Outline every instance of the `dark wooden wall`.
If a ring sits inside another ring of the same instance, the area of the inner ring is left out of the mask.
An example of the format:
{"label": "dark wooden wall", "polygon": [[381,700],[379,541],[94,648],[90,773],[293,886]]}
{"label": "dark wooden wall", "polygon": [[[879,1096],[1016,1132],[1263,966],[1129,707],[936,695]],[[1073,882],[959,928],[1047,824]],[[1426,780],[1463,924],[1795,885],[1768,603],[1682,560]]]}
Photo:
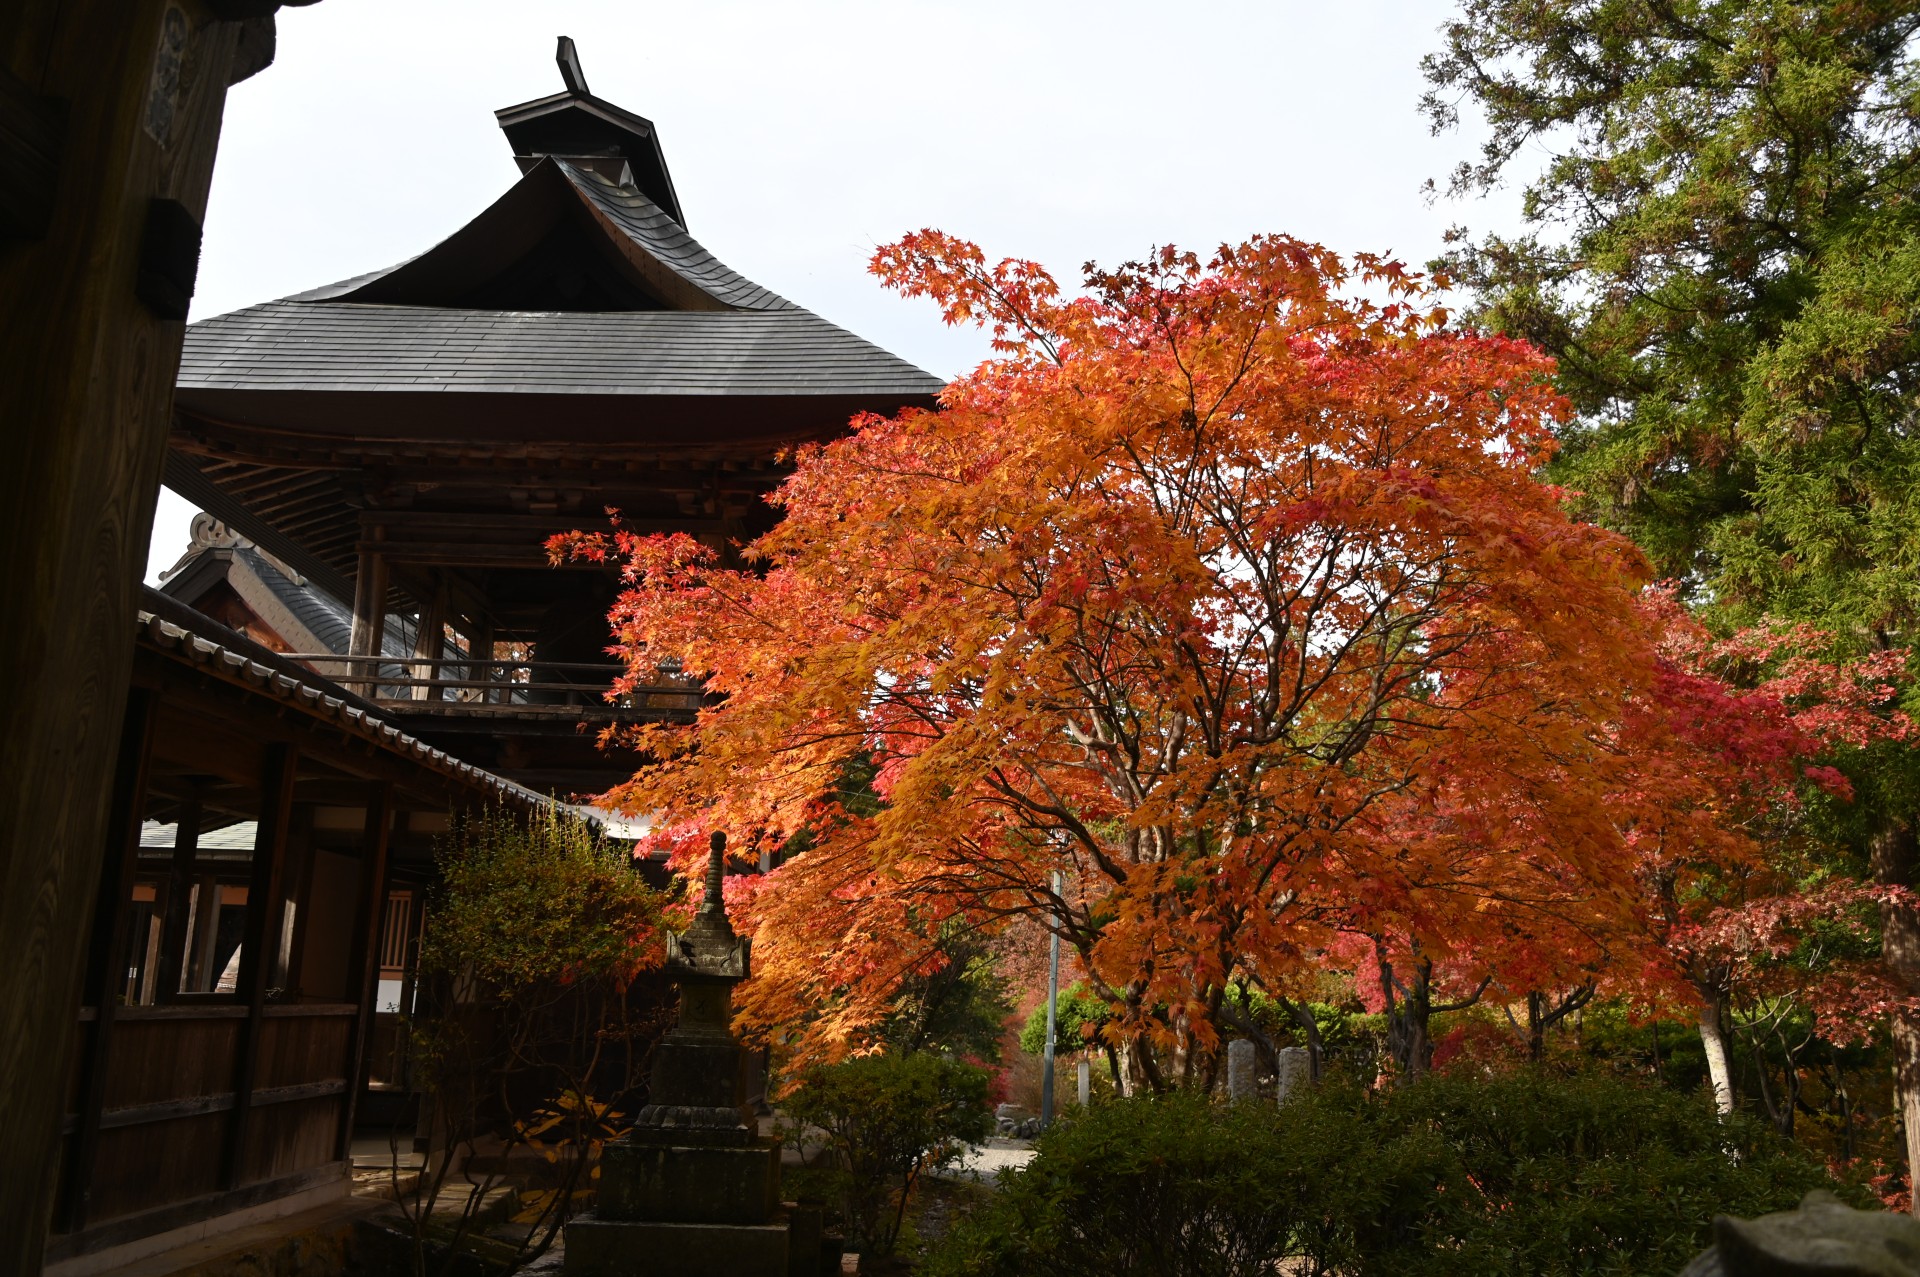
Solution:
{"label": "dark wooden wall", "polygon": [[[89,1254],[308,1188],[331,1184],[342,1189],[372,1016],[396,786],[373,774],[380,762],[315,716],[285,713],[285,701],[169,659],[144,642],[137,647],[107,826],[105,855],[77,1019],[79,1051],[61,1125],[50,1261]],[[180,986],[188,928],[201,926],[219,905],[190,905],[189,882],[210,882],[245,883],[245,934],[228,993]],[[202,857],[205,832],[234,828],[252,819],[253,836]],[[143,820],[172,829],[168,844],[141,854]],[[432,792],[410,796],[413,811],[445,808],[447,796]],[[159,914],[135,912],[135,898],[160,902]],[[419,771],[411,779],[437,790],[434,774]],[[130,983],[129,954],[143,969]]]}
{"label": "dark wooden wall", "polygon": [[[135,594],[144,563],[183,331],[178,291],[196,263],[185,240],[202,220],[227,87],[270,59],[272,3],[201,0],[10,0],[0,6],[0,440],[6,451],[0,474],[0,662],[7,680],[0,712],[0,1146],[9,1171],[53,1165],[84,952],[103,853],[103,824],[127,688]],[[55,1176],[9,1173],[0,1200],[0,1274],[38,1273]]]}
{"label": "dark wooden wall", "polygon": [[[246,1007],[169,1006],[119,1009],[89,1169],[85,1218],[97,1231],[90,1249],[200,1218],[204,1202],[246,1205],[235,1189],[273,1190],[287,1185],[290,1177],[339,1168],[341,1135],[355,1072],[355,1005],[318,1003],[270,1007],[259,1027],[258,1065],[253,1088],[244,1098],[236,1089],[235,1064],[248,1023]],[[63,1163],[70,1161],[84,1114],[69,1113]],[[249,1113],[236,1158],[228,1160],[241,1107]],[[82,1253],[56,1233],[55,1253]],[[116,1222],[149,1213],[153,1216],[116,1229]]]}

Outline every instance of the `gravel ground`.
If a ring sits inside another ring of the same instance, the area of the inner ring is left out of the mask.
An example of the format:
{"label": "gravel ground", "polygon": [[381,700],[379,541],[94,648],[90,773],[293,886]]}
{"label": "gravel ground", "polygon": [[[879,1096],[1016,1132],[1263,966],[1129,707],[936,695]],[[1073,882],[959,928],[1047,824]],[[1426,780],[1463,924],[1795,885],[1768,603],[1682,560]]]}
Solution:
{"label": "gravel ground", "polygon": [[963,1178],[990,1182],[1001,1169],[1024,1167],[1034,1156],[1032,1141],[993,1136],[983,1145],[971,1148],[965,1158],[955,1167],[942,1173],[947,1178]]}

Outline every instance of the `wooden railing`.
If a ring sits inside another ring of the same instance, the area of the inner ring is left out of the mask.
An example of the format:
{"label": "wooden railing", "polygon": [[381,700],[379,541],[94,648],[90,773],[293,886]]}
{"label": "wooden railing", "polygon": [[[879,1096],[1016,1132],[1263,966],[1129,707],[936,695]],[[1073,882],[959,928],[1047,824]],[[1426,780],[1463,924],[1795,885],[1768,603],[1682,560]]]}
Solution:
{"label": "wooden railing", "polygon": [[527,718],[655,719],[692,716],[702,704],[703,688],[698,680],[688,678],[631,688],[610,701],[606,695],[623,668],[618,664],[505,660],[481,661],[462,656],[433,659],[380,656],[345,656],[332,653],[286,653],[287,658],[305,663],[360,695],[403,714]]}

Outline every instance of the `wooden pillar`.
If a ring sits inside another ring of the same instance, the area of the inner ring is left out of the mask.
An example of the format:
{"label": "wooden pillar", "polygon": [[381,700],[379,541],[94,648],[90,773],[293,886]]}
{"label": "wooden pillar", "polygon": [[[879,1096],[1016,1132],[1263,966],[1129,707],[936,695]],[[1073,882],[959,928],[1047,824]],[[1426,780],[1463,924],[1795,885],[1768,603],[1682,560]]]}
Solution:
{"label": "wooden pillar", "polygon": [[[492,663],[494,657],[495,627],[490,618],[483,616],[476,619],[473,629],[469,633],[470,679],[487,684],[495,680]],[[476,694],[472,698],[484,703],[491,701],[495,695],[493,689],[486,687],[467,690]]]}
{"label": "wooden pillar", "polygon": [[[389,585],[385,554],[370,544],[363,544],[359,552],[355,583],[354,609],[349,644],[349,655],[356,657],[378,657],[383,650],[386,603]],[[371,700],[376,694],[377,661],[351,662],[347,684],[349,688]],[[374,527],[369,532],[374,542],[384,540],[385,527]]]}
{"label": "wooden pillar", "polygon": [[53,1165],[114,773],[129,680],[136,602],[158,490],[197,248],[227,87],[271,61],[272,18],[220,21],[210,0],[12,0],[0,6],[0,295],[0,408],[9,454],[0,475],[1,664],[15,693],[0,716],[0,1143],[10,1167],[27,1168],[0,1193],[0,1273],[39,1272],[54,1190]]}
{"label": "wooden pillar", "polygon": [[66,1166],[66,1196],[61,1229],[72,1233],[86,1224],[110,1063],[110,1047],[124,971],[122,956],[144,813],[157,693],[138,688],[129,694],[111,799],[104,872],[100,875],[82,997],[95,1012],[79,1069],[78,1126]]}
{"label": "wooden pillar", "polygon": [[268,747],[249,889],[238,992],[248,1012],[242,1023],[234,1072],[234,1106],[229,1126],[222,1187],[237,1187],[244,1181],[246,1149],[264,1020],[268,982],[280,946],[282,890],[295,780],[299,762],[297,751],[289,744],[276,744]]}
{"label": "wooden pillar", "polygon": [[[426,892],[418,885],[412,887],[411,906],[402,945],[402,973],[397,1004],[401,1016],[413,1018],[419,1014],[419,970],[418,953],[426,912]],[[409,1091],[415,1090],[411,1047],[403,1035],[399,1040],[401,1084]],[[429,1115],[431,1096],[423,1092],[420,1096],[421,1114]],[[415,1151],[427,1151],[428,1142],[422,1140],[416,1126]],[[424,1116],[420,1125],[427,1124]]]}
{"label": "wooden pillar", "polygon": [[[156,995],[156,1002],[175,1001],[185,976],[192,967],[187,950],[188,935],[193,919],[192,893],[197,844],[202,816],[202,804],[197,796],[184,802],[176,826],[175,845],[166,897],[166,907],[158,967],[160,980]],[[217,918],[217,905],[211,908],[211,915]]]}
{"label": "wooden pillar", "polygon": [[[295,810],[289,823],[282,877],[282,921],[275,935],[275,954],[268,978],[269,987],[278,985],[299,995],[304,983],[302,964],[306,944],[305,933],[311,919],[308,904],[311,899],[315,857],[312,807],[306,806]],[[287,919],[283,913],[288,907],[294,910],[293,919]]]}
{"label": "wooden pillar", "polygon": [[[423,602],[416,631],[413,654],[419,662],[412,667],[412,678],[433,680],[439,677],[439,663],[444,647],[443,632],[449,604],[449,590],[444,574],[435,572],[432,577],[437,582],[429,600]],[[435,686],[409,688],[412,699],[423,701],[439,699],[444,689]]]}
{"label": "wooden pillar", "polygon": [[[17,1169],[53,1166],[96,890],[131,664],[134,605],[154,511],[196,247],[228,85],[271,61],[271,18],[220,22],[208,0],[14,0],[0,9],[0,299],[0,421],[6,422],[9,462],[0,471],[0,669],[0,937],[0,1146]],[[0,1274],[39,1270],[54,1191],[52,1174],[11,1175],[0,1199]]]}
{"label": "wooden pillar", "polygon": [[361,892],[349,953],[348,989],[357,1004],[345,1077],[347,1088],[342,1107],[338,1144],[340,1159],[349,1159],[359,1095],[367,1082],[368,1050],[375,1010],[387,885],[387,858],[392,806],[392,783],[376,782],[370,787],[361,847]]}

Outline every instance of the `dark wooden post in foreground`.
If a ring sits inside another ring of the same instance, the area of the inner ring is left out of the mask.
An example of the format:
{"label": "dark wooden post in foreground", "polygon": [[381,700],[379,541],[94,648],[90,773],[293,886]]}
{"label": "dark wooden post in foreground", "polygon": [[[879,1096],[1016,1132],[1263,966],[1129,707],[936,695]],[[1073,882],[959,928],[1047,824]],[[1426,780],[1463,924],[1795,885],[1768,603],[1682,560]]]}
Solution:
{"label": "dark wooden post in foreground", "polygon": [[63,1171],[67,1185],[64,1225],[71,1231],[87,1223],[93,1169],[97,1152],[115,1019],[126,970],[121,961],[131,887],[136,871],[157,696],[150,691],[135,691],[129,698],[115,775],[107,842],[86,966],[83,998],[95,1009],[80,1063],[79,1125]]}
{"label": "dark wooden post in foreground", "polygon": [[0,665],[11,689],[0,719],[0,1142],[10,1170],[0,1202],[0,1273],[38,1273],[51,1207],[63,1088],[102,859],[109,795],[129,676],[134,608],[158,486],[187,302],[192,293],[208,187],[228,85],[265,66],[272,56],[272,0],[11,0],[0,7],[0,425],[10,455],[0,471]]}

